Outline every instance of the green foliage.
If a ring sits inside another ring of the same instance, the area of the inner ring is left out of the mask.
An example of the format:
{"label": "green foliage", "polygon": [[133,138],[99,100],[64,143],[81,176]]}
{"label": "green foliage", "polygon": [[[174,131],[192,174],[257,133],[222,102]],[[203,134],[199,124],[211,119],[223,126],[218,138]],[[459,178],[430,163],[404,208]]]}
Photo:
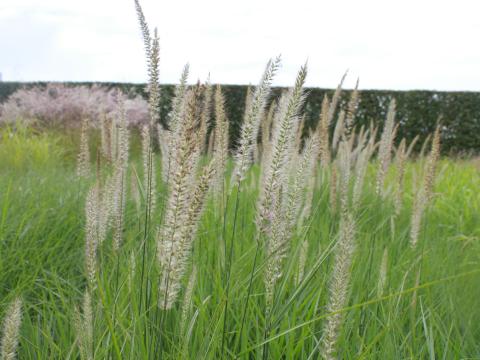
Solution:
{"label": "green foliage", "polygon": [[15,127],[7,127],[0,130],[0,169],[3,171],[9,170],[19,172],[34,169],[42,169],[46,167],[58,165],[62,163],[67,153],[62,140],[62,136],[51,133],[43,132],[36,132],[32,129],[21,126]]}
{"label": "green foliage", "polygon": [[[358,113],[356,117],[357,125],[367,125],[372,122],[381,126],[384,121],[390,99],[395,98],[397,102],[397,117],[399,124],[397,139],[405,138],[410,142],[415,136],[420,135],[420,141],[416,144],[419,151],[422,140],[433,132],[440,117],[442,128],[442,151],[447,154],[454,154],[476,153],[480,152],[480,121],[480,93],[466,92],[416,91],[362,90]],[[227,115],[231,123],[230,127],[231,143],[232,149],[238,137],[243,117],[247,87],[236,85],[224,85],[223,89],[225,94]],[[305,107],[307,127],[313,127],[318,122],[322,100],[325,93],[331,96],[334,90],[311,88],[308,92],[308,96]],[[31,83],[3,82],[0,85],[0,103],[6,100],[10,94],[21,87],[46,86],[44,82]],[[174,91],[174,85],[161,85],[161,121],[165,120],[171,108],[171,101]],[[127,93],[146,96],[144,84],[121,83],[101,83],[108,88],[118,87]],[[339,105],[345,108],[351,91],[344,91]],[[278,98],[283,88],[274,88],[272,99]],[[94,83],[64,83],[68,85],[85,85],[90,86]]]}
{"label": "green foliage", "polygon": [[[439,358],[452,359],[479,357],[480,313],[478,306],[480,269],[480,220],[479,171],[468,162],[442,161],[435,191],[438,195],[427,214],[420,244],[423,254],[415,253],[407,243],[411,208],[413,174],[422,165],[413,162],[408,165],[406,205],[399,217],[395,217],[391,200],[379,201],[374,194],[374,181],[367,181],[359,213],[357,242],[358,249],[352,273],[351,294],[338,346],[341,359]],[[230,200],[226,213],[213,200],[208,204],[194,247],[193,263],[197,264],[198,275],[186,327],[180,332],[181,301],[169,312],[158,311],[155,243],[150,241],[146,246],[145,268],[149,273],[149,282],[140,307],[139,292],[142,264],[143,213],[138,214],[132,200],[128,200],[124,243],[118,254],[112,253],[110,239],[101,246],[99,257],[99,286],[94,292],[94,358],[123,358],[208,359],[221,357],[224,300],[224,270],[226,257],[222,233],[226,234],[227,245],[233,240],[234,247],[225,358],[261,358],[264,329],[263,258],[253,279],[253,288],[241,341],[237,341],[256,244],[254,218],[257,192],[258,168],[250,172],[239,201],[236,233],[232,227],[235,203]],[[22,294],[25,305],[18,358],[58,359],[79,358],[75,341],[74,308],[81,304],[85,283],[83,272],[84,242],[84,194],[93,181],[77,179],[73,168],[44,162],[26,176],[16,171],[0,172],[0,317],[13,295]],[[267,340],[270,358],[304,359],[317,358],[322,327],[327,316],[324,307],[328,297],[327,285],[333,259],[332,252],[338,225],[338,215],[329,211],[328,181],[323,181],[316,191],[313,218],[306,231],[294,238],[283,277],[278,286],[272,318],[274,329]],[[299,285],[295,282],[300,244],[305,235],[309,244],[304,280]],[[388,251],[387,280],[382,298],[377,292],[380,264],[385,247]],[[134,252],[137,270],[131,279],[130,255]],[[158,187],[159,209],[164,189]],[[420,283],[416,285],[416,272],[421,269]],[[416,307],[411,305],[415,293],[417,297]],[[373,180],[375,175],[373,171],[368,176]],[[141,169],[138,160],[135,167]]]}

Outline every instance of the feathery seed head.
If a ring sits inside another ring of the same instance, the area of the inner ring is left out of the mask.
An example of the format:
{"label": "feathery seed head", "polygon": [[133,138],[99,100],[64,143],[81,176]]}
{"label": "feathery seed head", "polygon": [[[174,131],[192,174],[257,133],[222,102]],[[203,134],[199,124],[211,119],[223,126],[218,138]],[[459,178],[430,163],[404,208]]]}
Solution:
{"label": "feathery seed head", "polygon": [[337,312],[341,309],[344,308],[348,300],[348,290],[350,281],[351,269],[351,265],[355,247],[354,241],[355,237],[355,223],[353,217],[347,212],[342,214],[339,236],[336,247],[334,263],[329,286],[329,298],[327,306],[327,313],[334,313],[327,318],[323,333],[323,339],[322,358],[330,360],[335,359],[336,345],[337,341],[343,321],[343,314]]}
{"label": "feathery seed head", "polygon": [[103,228],[101,228],[101,222],[102,210],[100,204],[99,184],[97,182],[89,191],[87,195],[85,209],[86,224],[85,227],[85,267],[87,278],[91,287],[93,287],[96,281],[96,255],[98,244],[102,241],[103,235]]}
{"label": "feathery seed head", "polygon": [[82,312],[75,306],[74,320],[74,324],[76,332],[77,341],[80,351],[81,359],[86,360],[93,360],[93,356],[92,352],[93,348],[93,312],[91,296],[90,291],[86,288],[84,295],[82,307]]}
{"label": "feathery seed head", "polygon": [[323,99],[321,110],[320,121],[318,127],[321,151],[320,149],[320,159],[322,166],[326,167],[330,162],[330,155],[329,132],[329,113],[330,103],[329,99],[326,94]]}
{"label": "feathery seed head", "polygon": [[358,78],[355,87],[351,94],[350,99],[347,105],[346,115],[345,120],[345,130],[342,136],[346,139],[348,139],[354,126],[354,118],[357,111],[360,98],[358,88],[359,84],[359,80]]}
{"label": "feathery seed head", "polygon": [[157,28],[154,32],[154,37],[152,40],[152,45],[150,55],[149,66],[148,70],[149,74],[149,82],[148,86],[149,100],[150,126],[152,127],[160,121],[160,95],[159,72],[159,39],[157,33]]}
{"label": "feathery seed head", "polygon": [[3,323],[3,328],[0,351],[0,358],[3,360],[14,360],[16,357],[16,352],[19,340],[19,334],[21,322],[22,314],[22,299],[18,296],[8,307],[6,311],[5,316]]}
{"label": "feathery seed head", "polygon": [[332,142],[332,147],[333,151],[336,151],[337,147],[339,141],[342,136],[345,129],[345,122],[344,124],[345,118],[345,114],[346,114],[344,110],[341,110],[338,117],[335,127]]}
{"label": "feathery seed head", "polygon": [[431,199],[432,195],[436,169],[438,161],[440,154],[440,127],[438,124],[433,135],[432,142],[431,150],[429,156],[427,160],[426,168],[425,172],[424,185],[426,197],[427,199]]}
{"label": "feathery seed head", "polygon": [[298,116],[304,99],[303,86],[306,76],[306,66],[303,66],[298,73],[294,88],[290,89],[288,93],[281,100],[281,110],[277,118],[278,122],[274,124],[274,129],[271,154],[266,160],[262,169],[262,185],[260,189],[260,193],[257,211],[257,224],[259,234],[267,233],[271,223],[269,219],[269,214],[271,210],[271,206],[276,202],[275,197],[281,184],[288,175],[288,164],[291,160],[291,157],[295,152],[291,150],[295,142],[295,136],[291,135],[296,133],[298,126]]}
{"label": "feathery seed head", "polygon": [[328,114],[328,120],[327,120],[329,127],[333,120],[338,103],[339,102],[342,90],[343,83],[347,75],[347,72],[345,72],[341,79],[341,80],[336,89],[333,96],[329,107]]}
{"label": "feathery seed head", "polygon": [[156,175],[154,159],[153,154],[153,147],[151,129],[150,125],[146,124],[142,127],[141,133],[142,141],[142,149],[143,171],[143,183],[148,214],[154,213],[156,206],[156,198],[155,194],[156,190]]}
{"label": "feathery seed head", "polygon": [[78,155],[77,164],[77,175],[81,177],[88,177],[90,174],[90,157],[88,135],[88,128],[89,126],[87,118],[82,121],[80,137],[80,150]]}
{"label": "feathery seed head", "polygon": [[185,97],[187,90],[187,82],[189,74],[189,64],[187,63],[184,67],[181,75],[180,82],[176,87],[174,97],[172,101],[172,112],[171,112],[168,124],[169,129],[174,133],[175,133],[177,129],[177,125],[180,120],[182,116],[182,111],[184,108]]}
{"label": "feathery seed head", "polygon": [[147,60],[150,60],[151,44],[151,40],[150,31],[140,4],[138,0],[134,0],[136,10],[141,32],[143,37],[146,56]]}
{"label": "feathery seed head", "polygon": [[[193,178],[188,178],[190,182],[193,182],[193,187],[188,187],[182,183],[187,177],[180,172],[175,173],[174,187],[171,191],[165,217],[165,222],[159,234],[159,238],[157,241],[159,263],[162,270],[162,277],[159,287],[160,296],[159,301],[159,305],[162,309],[167,310],[171,308],[177,299],[181,286],[181,280],[185,272],[198,225],[204,206],[208,192],[215,169],[211,161],[207,166],[204,167],[198,181]],[[187,167],[188,172],[193,170]]]}
{"label": "feathery seed head", "polygon": [[396,130],[395,125],[396,103],[394,98],[390,102],[385,123],[380,142],[379,153],[379,164],[377,173],[376,186],[376,195],[383,195],[383,188],[386,174],[390,164],[391,157],[391,153]]}
{"label": "feathery seed head", "polygon": [[244,180],[247,171],[251,163],[251,157],[253,152],[253,148],[256,143],[260,124],[268,97],[270,93],[270,85],[280,65],[280,57],[268,62],[266,68],[259,85],[255,89],[252,96],[251,106],[247,110],[244,122],[242,125],[239,143],[235,156],[235,167],[233,175],[234,184],[238,184]]}
{"label": "feathery seed head", "polygon": [[403,138],[397,150],[396,155],[397,174],[396,175],[396,186],[397,186],[395,194],[395,212],[397,216],[400,214],[403,202],[404,178],[406,166],[406,161],[408,157],[406,146],[406,140]]}
{"label": "feathery seed head", "polygon": [[415,197],[411,221],[410,238],[410,243],[413,248],[415,248],[418,241],[423,215],[432,196],[435,173],[440,151],[440,127],[437,125],[432,141],[432,146],[430,154],[425,165],[424,173],[423,186],[420,186]]}
{"label": "feathery seed head", "polygon": [[229,123],[226,116],[225,105],[225,100],[220,85],[217,85],[215,93],[215,115],[216,125],[213,132],[215,140],[213,151],[213,157],[216,170],[217,169],[213,184],[213,188],[217,191],[224,179],[229,152]]}

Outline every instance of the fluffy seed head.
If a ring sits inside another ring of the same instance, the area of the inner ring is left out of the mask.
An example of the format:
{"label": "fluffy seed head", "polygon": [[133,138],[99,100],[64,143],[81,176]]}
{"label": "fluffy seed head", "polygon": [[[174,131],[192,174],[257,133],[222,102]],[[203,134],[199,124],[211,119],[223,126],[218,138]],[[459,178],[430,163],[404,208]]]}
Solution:
{"label": "fluffy seed head", "polygon": [[322,104],[320,122],[318,132],[319,130],[320,146],[321,150],[320,151],[320,159],[322,166],[326,167],[330,162],[330,155],[329,132],[329,113],[330,103],[328,98],[325,94]]}
{"label": "fluffy seed head", "polygon": [[343,321],[343,314],[337,312],[346,306],[348,299],[348,290],[350,281],[351,269],[351,264],[355,246],[354,242],[355,234],[355,224],[353,219],[350,214],[346,213],[341,216],[340,232],[336,247],[334,265],[331,276],[329,287],[329,298],[327,306],[327,313],[333,313],[327,318],[323,333],[323,342],[322,355],[324,359],[332,360],[335,359],[336,345],[337,341]]}
{"label": "fluffy seed head", "polygon": [[397,216],[400,214],[403,202],[404,179],[405,175],[406,163],[407,157],[406,142],[403,138],[397,150],[396,155],[397,174],[396,175],[396,186],[397,186],[395,194],[395,212]]}
{"label": "fluffy seed head", "polygon": [[85,270],[89,284],[93,287],[96,281],[96,267],[97,269],[96,258],[97,248],[100,241],[100,233],[99,224],[100,212],[101,212],[99,200],[100,196],[99,191],[99,185],[95,184],[89,191],[86,198],[85,213],[86,222],[85,229]]}
{"label": "fluffy seed head", "polygon": [[16,350],[18,345],[19,339],[19,332],[21,323],[22,313],[22,301],[20,297],[17,297],[8,307],[6,311],[5,316],[3,323],[3,329],[0,352],[0,358],[3,360],[14,360],[16,357]]}
{"label": "fluffy seed head", "polygon": [[389,105],[387,116],[381,138],[379,150],[379,162],[377,174],[376,185],[376,191],[377,195],[383,194],[383,189],[385,178],[388,168],[390,164],[391,156],[391,150],[392,150],[395,133],[395,125],[396,103],[394,99],[392,99]]}
{"label": "fluffy seed head", "polygon": [[[198,225],[204,206],[213,175],[215,170],[211,161],[203,170],[198,180],[193,180],[195,185],[193,189],[188,189],[185,194],[181,194],[179,190],[173,188],[171,196],[170,203],[167,208],[166,221],[160,234],[160,238],[157,241],[160,266],[162,270],[162,278],[159,289],[160,293],[160,300],[159,305],[162,309],[167,310],[171,308],[177,299],[181,286],[181,280],[185,272],[193,243],[196,235]],[[175,205],[170,209],[170,204]]]}
{"label": "fluffy seed head", "polygon": [[228,144],[229,138],[229,123],[226,116],[224,95],[220,86],[218,84],[215,93],[215,113],[216,125],[214,131],[215,140],[213,154],[214,163],[217,170],[213,186],[215,190],[218,190],[224,179],[229,152]]}
{"label": "fluffy seed head", "polygon": [[426,196],[428,200],[432,197],[435,174],[437,165],[440,154],[440,126],[437,126],[433,135],[432,142],[431,150],[427,161],[425,173],[424,184],[424,189]]}
{"label": "fluffy seed head", "polygon": [[253,152],[253,148],[256,143],[258,135],[259,127],[267,100],[270,93],[270,86],[274,76],[278,69],[280,64],[280,57],[278,57],[274,60],[270,60],[268,63],[259,85],[255,89],[252,96],[251,105],[248,107],[244,122],[242,125],[239,143],[235,156],[234,183],[238,183],[244,180],[246,172],[251,164],[251,157]]}
{"label": "fluffy seed head", "polygon": [[93,312],[91,295],[89,290],[87,289],[84,294],[83,302],[82,307],[82,312],[77,308],[75,308],[74,319],[74,324],[76,332],[77,341],[82,359],[91,360],[93,359]]}
{"label": "fluffy seed head", "polygon": [[81,177],[88,177],[90,174],[90,155],[89,151],[88,130],[88,120],[84,119],[82,122],[80,137],[80,150],[78,155],[77,164],[77,175]]}
{"label": "fluffy seed head", "polygon": [[440,130],[438,125],[433,136],[431,152],[425,165],[424,173],[423,186],[420,186],[415,197],[411,221],[410,238],[410,243],[413,248],[415,248],[417,244],[420,232],[423,216],[428,204],[432,197],[433,187],[436,168],[440,152]]}
{"label": "fluffy seed head", "polygon": [[274,125],[274,130],[272,142],[272,151],[268,159],[265,160],[265,167],[262,171],[262,185],[260,190],[259,203],[257,210],[257,223],[259,232],[263,233],[269,225],[269,213],[276,194],[283,178],[287,175],[287,166],[289,159],[293,152],[291,150],[295,140],[295,135],[298,125],[298,115],[304,100],[303,85],[305,81],[307,70],[306,66],[303,66],[298,73],[295,85],[284,98],[278,118],[278,123]]}
{"label": "fluffy seed head", "polygon": [[134,0],[135,4],[135,8],[137,13],[137,17],[139,22],[141,32],[143,37],[146,56],[147,61],[149,61],[150,57],[151,47],[151,40],[150,31],[147,23],[142,9],[138,0]]}
{"label": "fluffy seed head", "polygon": [[354,120],[357,110],[360,98],[358,88],[359,84],[359,80],[358,78],[355,87],[351,94],[350,99],[347,105],[347,108],[345,120],[345,130],[342,136],[346,139],[349,138],[354,125]]}
{"label": "fluffy seed head", "polygon": [[142,149],[143,171],[143,183],[148,213],[150,214],[154,213],[156,206],[156,175],[153,151],[152,137],[151,132],[151,128],[149,124],[145,124],[142,128],[141,134],[142,140]]}
{"label": "fluffy seed head", "polygon": [[339,141],[342,136],[345,129],[345,114],[346,114],[344,110],[341,110],[338,117],[335,127],[333,136],[332,141],[332,148],[335,152],[336,151],[338,144]]}

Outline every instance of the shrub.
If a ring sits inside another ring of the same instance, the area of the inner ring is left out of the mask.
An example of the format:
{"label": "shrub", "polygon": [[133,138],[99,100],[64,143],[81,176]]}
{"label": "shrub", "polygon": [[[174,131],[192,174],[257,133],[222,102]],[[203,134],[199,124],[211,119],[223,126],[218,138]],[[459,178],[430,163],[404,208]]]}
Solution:
{"label": "shrub", "polygon": [[61,84],[48,84],[44,87],[37,87],[20,89],[13,93],[4,104],[0,106],[0,123],[10,123],[21,119],[28,124],[34,123],[43,127],[79,128],[82,118],[88,118],[93,126],[97,126],[101,116],[111,117],[122,102],[125,108],[130,126],[137,126],[148,119],[148,103],[138,95],[130,96],[115,88],[108,88],[97,85],[89,86],[68,86]]}

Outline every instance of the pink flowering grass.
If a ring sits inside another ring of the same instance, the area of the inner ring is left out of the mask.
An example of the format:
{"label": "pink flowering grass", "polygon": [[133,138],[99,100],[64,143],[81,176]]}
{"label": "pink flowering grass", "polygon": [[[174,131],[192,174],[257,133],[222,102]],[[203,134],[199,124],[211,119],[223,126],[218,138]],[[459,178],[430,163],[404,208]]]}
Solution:
{"label": "pink flowering grass", "polygon": [[119,104],[123,103],[127,116],[128,125],[136,127],[148,120],[148,103],[139,96],[129,96],[118,89],[109,89],[100,85],[95,85],[91,87],[83,86],[69,86],[51,83],[44,87],[36,87],[28,89],[21,89],[12,94],[5,103],[0,105],[0,124],[6,124],[21,121],[28,125],[47,127],[80,128],[81,119],[88,118],[92,127],[98,127],[102,116],[112,117],[119,108]]}

